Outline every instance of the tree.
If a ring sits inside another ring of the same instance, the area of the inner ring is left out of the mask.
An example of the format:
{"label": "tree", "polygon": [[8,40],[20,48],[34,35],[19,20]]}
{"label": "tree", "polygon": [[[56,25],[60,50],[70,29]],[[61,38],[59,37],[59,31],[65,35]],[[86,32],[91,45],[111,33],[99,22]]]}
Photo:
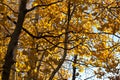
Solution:
{"label": "tree", "polygon": [[[99,68],[93,74],[99,78],[105,76],[110,73],[117,75],[119,75],[119,56],[120,46],[119,41],[120,35],[119,37],[120,29],[119,31],[120,25],[120,11],[119,13],[120,6],[120,2],[116,0],[86,0],[87,1],[81,0],[43,0],[45,1],[39,0],[13,0],[9,1],[5,0],[0,0],[0,13],[1,17],[0,26],[0,54],[1,66],[3,66],[1,71],[2,73],[2,80],[8,80],[15,76],[18,80],[22,78],[26,79],[43,80],[51,80],[55,79],[60,80],[68,79],[72,74],[72,80],[75,80],[80,73],[86,68],[92,67]],[[70,64],[74,71],[68,74],[70,66]],[[15,74],[21,75],[21,77],[16,76]],[[16,72],[13,74],[10,72]],[[70,59],[73,57],[75,59]]]}

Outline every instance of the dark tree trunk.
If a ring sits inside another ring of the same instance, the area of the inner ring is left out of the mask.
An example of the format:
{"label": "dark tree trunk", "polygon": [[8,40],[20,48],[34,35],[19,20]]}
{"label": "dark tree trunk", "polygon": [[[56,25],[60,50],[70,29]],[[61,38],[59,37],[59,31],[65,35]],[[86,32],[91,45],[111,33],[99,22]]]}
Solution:
{"label": "dark tree trunk", "polygon": [[[77,67],[73,66],[73,73],[72,80],[75,80],[76,78],[76,68]],[[74,55],[74,59],[73,63],[76,64],[77,62],[77,55]]]}
{"label": "dark tree trunk", "polygon": [[13,59],[14,53],[13,55],[14,50],[17,45],[19,36],[21,32],[22,27],[24,20],[26,12],[26,6],[27,0],[20,0],[20,4],[21,2],[19,9],[18,19],[17,22],[16,27],[11,37],[11,39],[9,43],[7,52],[5,58],[5,62],[3,66],[2,79],[3,80],[9,80],[10,74],[10,72],[11,68],[15,61]]}

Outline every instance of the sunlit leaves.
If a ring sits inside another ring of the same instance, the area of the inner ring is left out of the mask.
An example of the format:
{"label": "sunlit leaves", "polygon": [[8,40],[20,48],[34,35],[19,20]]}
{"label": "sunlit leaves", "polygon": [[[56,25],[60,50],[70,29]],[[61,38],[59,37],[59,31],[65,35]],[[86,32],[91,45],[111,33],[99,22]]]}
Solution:
{"label": "sunlit leaves", "polygon": [[[99,0],[70,0],[70,15],[71,19],[69,23],[69,29],[67,33],[66,30],[67,25],[68,27],[67,21],[68,23],[67,17],[68,19],[68,1],[66,0],[61,1],[63,2],[56,3],[49,6],[39,7],[36,8],[30,12],[27,13],[24,22],[23,27],[27,30],[33,35],[38,37],[45,36],[41,38],[34,38],[28,34],[23,30],[21,32],[18,43],[16,55],[16,60],[15,67],[16,71],[20,73],[22,71],[26,73],[29,73],[29,76],[35,77],[37,76],[38,78],[47,80],[51,74],[51,72],[55,70],[56,66],[60,63],[63,53],[64,55],[65,45],[63,44],[68,44],[67,45],[68,48],[66,50],[68,51],[65,65],[69,65],[71,66],[67,67],[63,65],[62,67],[55,76],[54,79],[58,79],[63,80],[63,78],[68,78],[72,74],[71,72],[68,76],[69,71],[69,67],[73,66],[77,68],[78,69],[78,73],[80,72],[84,72],[84,69],[90,66],[99,67],[104,68],[106,72],[111,72],[115,73],[115,70],[119,63],[118,54],[119,56],[120,49],[119,44],[118,46],[119,40],[115,40],[115,38],[110,35],[115,36],[119,38],[118,33],[120,33],[119,28],[120,23],[119,8],[114,8],[119,6],[117,1],[113,0],[103,0],[105,1]],[[0,2],[0,37],[1,35],[0,42],[0,60],[3,60],[5,55],[4,53],[6,53],[9,40],[6,37],[8,34],[12,33],[15,27],[15,25],[13,22],[17,20],[17,18],[18,14],[14,12],[18,12],[18,4],[20,3],[15,4],[16,2],[17,1],[13,0],[6,2],[2,0]],[[29,9],[38,5],[46,5],[53,2],[58,1],[56,0],[29,0],[27,5],[27,9]],[[96,76],[100,78],[105,74],[102,70],[98,69],[98,72],[95,72]],[[77,63],[73,64],[71,57],[73,57],[73,55],[78,55]],[[66,32],[68,35],[68,42],[66,43],[65,40],[65,36]],[[10,6],[8,7],[1,3],[3,2]],[[11,20],[8,19],[8,16],[10,16]],[[72,63],[67,63],[67,60],[71,62]]]}
{"label": "sunlit leaves", "polygon": [[[16,61],[17,61],[15,65],[16,65],[16,69],[18,72],[23,71],[29,71],[30,67],[27,62],[28,62],[28,57],[27,56],[22,54],[22,52],[19,52],[17,56],[16,54]],[[25,54],[25,51],[24,52]]]}

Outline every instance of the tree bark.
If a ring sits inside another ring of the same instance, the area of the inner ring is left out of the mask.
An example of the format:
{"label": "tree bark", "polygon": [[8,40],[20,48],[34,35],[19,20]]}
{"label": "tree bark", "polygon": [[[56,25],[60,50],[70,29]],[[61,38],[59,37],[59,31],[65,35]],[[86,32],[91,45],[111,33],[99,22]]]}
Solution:
{"label": "tree bark", "polygon": [[21,32],[23,23],[24,21],[25,16],[26,12],[27,12],[26,7],[27,0],[20,0],[20,3],[19,10],[18,18],[17,22],[16,27],[11,37],[11,39],[8,46],[7,52],[5,58],[5,63],[3,65],[2,80],[9,80],[10,75],[10,71],[12,66],[15,62],[13,59],[14,53],[13,55],[14,50],[17,45],[19,36]]}
{"label": "tree bark", "polygon": [[[75,80],[76,78],[76,68],[77,67],[73,66],[73,73],[72,80]],[[77,55],[74,55],[74,59],[73,63],[76,64],[77,62]]]}

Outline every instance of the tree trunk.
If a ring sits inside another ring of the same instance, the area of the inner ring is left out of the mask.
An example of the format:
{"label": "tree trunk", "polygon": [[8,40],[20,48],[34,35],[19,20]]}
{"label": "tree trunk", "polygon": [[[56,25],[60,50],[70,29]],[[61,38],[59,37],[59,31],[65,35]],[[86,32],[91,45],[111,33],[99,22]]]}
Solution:
{"label": "tree trunk", "polygon": [[[76,78],[76,66],[73,66],[73,73],[72,80],[75,80]],[[74,59],[73,63],[76,64],[77,62],[77,55],[75,53],[74,58]]]}
{"label": "tree trunk", "polygon": [[5,62],[3,66],[2,79],[3,80],[9,80],[10,74],[10,72],[11,68],[15,61],[13,59],[14,53],[13,55],[14,50],[17,45],[19,36],[21,32],[22,27],[24,20],[26,12],[26,6],[27,0],[20,0],[20,4],[21,2],[19,9],[18,19],[17,22],[16,27],[11,37],[11,39],[9,43],[7,52],[5,58]]}
{"label": "tree trunk", "polygon": [[53,79],[55,75],[59,70],[64,62],[67,55],[68,41],[68,37],[69,27],[69,23],[71,18],[70,11],[70,0],[68,2],[68,17],[67,15],[68,19],[67,26],[65,30],[66,34],[65,35],[64,43],[65,41],[64,46],[64,53],[61,60],[58,65],[56,69],[53,71],[48,80],[53,80]]}

